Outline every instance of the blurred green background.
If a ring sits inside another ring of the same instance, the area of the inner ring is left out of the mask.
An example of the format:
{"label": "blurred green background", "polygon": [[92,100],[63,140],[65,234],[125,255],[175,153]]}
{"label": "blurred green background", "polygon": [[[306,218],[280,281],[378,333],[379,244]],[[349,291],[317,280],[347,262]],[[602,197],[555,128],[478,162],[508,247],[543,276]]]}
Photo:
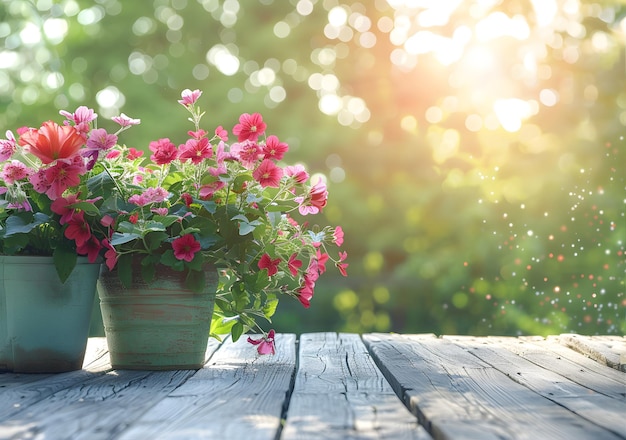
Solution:
{"label": "blurred green background", "polygon": [[286,162],[300,161],[327,178],[330,197],[323,221],[344,226],[350,266],[348,279],[333,271],[320,280],[309,311],[296,302],[282,301],[273,327],[278,331],[432,332],[438,334],[550,334],[567,332],[611,334],[626,334],[626,140],[626,6],[623,1],[541,0],[375,0],[361,1],[315,0],[95,0],[1,0],[0,17],[0,133],[51,119],[62,120],[57,111],[85,105],[96,109],[101,127],[114,128],[108,118],[122,112],[143,122],[122,135],[126,145],[146,149],[149,142],[164,136],[182,144],[190,127],[184,109],[176,103],[183,88],[201,89],[207,132],[221,124],[230,131],[242,112],[261,112],[270,131],[291,146]]}

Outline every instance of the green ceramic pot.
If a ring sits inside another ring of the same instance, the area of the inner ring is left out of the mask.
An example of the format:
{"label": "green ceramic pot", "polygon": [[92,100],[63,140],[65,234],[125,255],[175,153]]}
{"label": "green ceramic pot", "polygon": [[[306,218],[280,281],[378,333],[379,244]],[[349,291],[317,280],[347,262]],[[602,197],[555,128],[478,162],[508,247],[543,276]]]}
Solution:
{"label": "green ceramic pot", "polygon": [[135,261],[131,286],[127,289],[121,284],[116,271],[109,271],[104,265],[98,283],[98,291],[103,322],[112,366],[117,369],[153,370],[200,369],[204,363],[215,299],[218,277],[216,268],[211,265],[206,268],[205,273],[207,281],[204,291],[197,293],[184,288],[184,273],[173,270],[165,265],[156,269],[156,279],[150,284],[145,283],[140,275],[139,261]]}
{"label": "green ceramic pot", "polygon": [[96,283],[100,270],[100,263],[90,264],[86,257],[79,257],[76,266],[64,284],[59,280],[52,257],[32,256],[0,256],[0,369],[23,373],[52,373],[70,371],[82,368],[88,335],[91,315],[96,289]]}

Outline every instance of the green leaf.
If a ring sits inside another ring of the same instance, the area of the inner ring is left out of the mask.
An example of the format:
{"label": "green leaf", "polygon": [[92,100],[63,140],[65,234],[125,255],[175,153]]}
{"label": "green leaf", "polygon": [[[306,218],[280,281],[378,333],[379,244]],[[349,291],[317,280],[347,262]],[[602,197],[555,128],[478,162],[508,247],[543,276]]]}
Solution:
{"label": "green leaf", "polygon": [[279,302],[275,295],[271,294],[268,294],[267,299],[263,307],[262,311],[264,315],[267,319],[271,318],[275,313]]}
{"label": "green leaf", "polygon": [[134,233],[124,233],[114,232],[111,239],[110,243],[113,247],[114,246],[120,245],[141,238],[141,235]]}
{"label": "green leaf", "polygon": [[53,252],[53,261],[55,266],[61,282],[63,283],[67,280],[74,268],[76,264],[77,259],[77,255],[75,250],[62,246],[58,246]]}
{"label": "green leaf", "polygon": [[202,292],[204,289],[206,283],[206,279],[205,274],[203,270],[189,270],[186,280],[186,287],[195,292]]}
{"label": "green leaf", "polygon": [[152,251],[158,249],[168,237],[169,237],[167,233],[160,231],[152,232],[147,234],[144,238],[145,244],[146,242],[146,247],[148,251]]}
{"label": "green leaf", "polygon": [[123,286],[127,288],[131,287],[132,279],[132,254],[124,254],[119,257],[116,267],[118,272],[118,275]]}
{"label": "green leaf", "polygon": [[99,209],[92,203],[86,201],[82,201],[80,202],[74,203],[70,205],[72,208],[79,209],[83,211],[89,215],[99,215],[100,213]]}
{"label": "green leaf", "polygon": [[231,333],[233,342],[235,342],[240,338],[244,331],[244,326],[242,322],[240,321],[236,321],[236,323],[232,326]]}
{"label": "green leaf", "polygon": [[50,220],[49,215],[38,212],[33,215],[29,213],[25,213],[24,216],[18,215],[12,215],[7,218],[5,225],[5,229],[4,236],[9,236],[13,234],[28,233],[38,226],[44,224]]}

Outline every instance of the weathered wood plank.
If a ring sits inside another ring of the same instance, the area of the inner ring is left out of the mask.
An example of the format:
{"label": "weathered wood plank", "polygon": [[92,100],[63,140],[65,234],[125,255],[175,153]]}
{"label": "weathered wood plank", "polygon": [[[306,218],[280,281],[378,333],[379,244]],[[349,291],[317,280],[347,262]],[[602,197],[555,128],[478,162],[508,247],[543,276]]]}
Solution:
{"label": "weathered wood plank", "polygon": [[[453,340],[479,358],[505,374],[514,381],[527,387],[543,397],[552,401],[581,417],[621,437],[626,438],[626,425],[623,421],[623,417],[626,413],[626,400],[618,393],[620,382],[614,382],[615,389],[612,393],[607,387],[603,388],[607,394],[595,392],[593,383],[607,384],[608,380],[605,376],[590,372],[581,375],[579,366],[550,353],[538,346],[517,338],[498,338],[444,337]],[[578,381],[573,381],[567,376],[574,376]]]}
{"label": "weathered wood plank", "polygon": [[626,373],[626,340],[619,340],[618,338],[597,336],[586,336],[575,334],[561,334],[558,339],[564,345],[576,350],[589,357],[608,366]]}
{"label": "weathered wood plank", "polygon": [[247,343],[244,337],[235,343],[225,342],[205,366],[185,382],[135,420],[115,438],[120,439],[216,439],[275,439],[281,425],[283,405],[289,392],[296,365],[295,335],[281,334],[276,337],[276,355],[259,356],[254,346]]}
{"label": "weathered wood plank", "polygon": [[[74,372],[60,374],[38,382],[31,383],[8,391],[18,391],[28,399],[15,411],[0,419],[0,431],[9,438],[22,438],[79,439],[114,439],[124,428],[132,423],[151,407],[194,374],[194,370],[154,372],[144,371],[97,371],[82,370]],[[210,351],[215,350],[219,344],[212,340],[209,344]],[[45,386],[42,391],[40,383]],[[2,394],[0,401],[5,400]]]}
{"label": "weathered wood plank", "polygon": [[282,440],[299,439],[395,439],[424,439],[431,438],[398,398],[368,353],[360,337],[354,334],[313,333],[300,336],[299,367],[289,405],[286,422],[282,435]]}
{"label": "weathered wood plank", "polygon": [[410,408],[436,439],[450,439],[459,438],[480,440],[489,438],[534,439],[615,439],[620,437],[580,417],[514,380],[478,357],[472,351],[449,340],[430,336],[373,334],[363,337],[382,370]]}
{"label": "weathered wood plank", "polygon": [[519,337],[522,342],[509,348],[519,355],[544,368],[559,374],[598,393],[604,394],[613,398],[626,401],[626,375],[621,372],[596,361],[570,348],[559,343],[557,337],[550,337],[546,339],[530,341],[523,337]]}

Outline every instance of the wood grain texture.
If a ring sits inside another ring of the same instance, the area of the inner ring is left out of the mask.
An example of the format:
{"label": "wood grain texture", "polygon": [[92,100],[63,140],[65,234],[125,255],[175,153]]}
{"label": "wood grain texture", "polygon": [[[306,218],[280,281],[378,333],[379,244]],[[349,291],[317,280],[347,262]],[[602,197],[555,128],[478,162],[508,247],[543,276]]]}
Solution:
{"label": "wood grain texture", "polygon": [[626,373],[626,339],[615,336],[586,336],[574,334],[562,334],[557,338],[561,343],[566,346],[576,350],[583,354],[608,366]]}
{"label": "wood grain texture", "polygon": [[398,398],[370,356],[360,337],[354,334],[314,333],[301,335],[299,351],[299,367],[287,414],[286,424],[281,438],[285,440],[296,439],[424,439],[431,438]]}
{"label": "wood grain texture", "polygon": [[[533,370],[519,356],[511,357],[512,352],[502,349],[493,349],[489,355],[479,356],[469,337],[457,343],[453,338],[435,338],[430,335],[400,335],[374,334],[363,337],[377,362],[399,394],[436,439],[466,438],[471,439],[500,438],[523,439],[607,439],[624,438],[619,434],[600,426],[557,404],[532,387],[516,378],[522,363],[522,376],[532,376]],[[538,374],[532,380],[542,381],[553,390],[559,385]]]}
{"label": "wood grain texture", "polygon": [[162,399],[134,421],[132,425],[120,435],[118,439],[230,439],[274,439],[280,427],[283,405],[289,392],[296,365],[295,334],[279,334],[276,339],[276,356],[260,356],[254,347],[247,343],[245,336],[235,343],[225,342],[206,365],[175,390]]}

